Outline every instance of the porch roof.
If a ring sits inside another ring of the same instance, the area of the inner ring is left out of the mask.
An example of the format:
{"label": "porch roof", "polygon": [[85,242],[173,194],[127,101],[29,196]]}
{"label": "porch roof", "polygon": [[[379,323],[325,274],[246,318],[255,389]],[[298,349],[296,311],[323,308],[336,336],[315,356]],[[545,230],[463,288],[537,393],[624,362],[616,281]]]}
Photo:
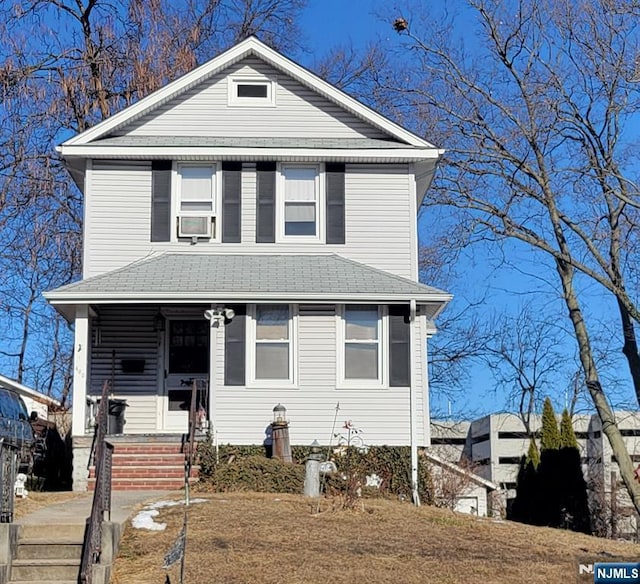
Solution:
{"label": "porch roof", "polygon": [[414,300],[420,304],[434,304],[434,315],[452,298],[448,293],[334,254],[318,255],[286,254],[273,255],[259,254],[216,254],[215,253],[165,253],[133,263],[116,270],[67,285],[46,293],[45,298],[65,314],[64,305],[111,303],[173,303],[248,302],[264,301],[281,302],[375,302],[396,303]]}

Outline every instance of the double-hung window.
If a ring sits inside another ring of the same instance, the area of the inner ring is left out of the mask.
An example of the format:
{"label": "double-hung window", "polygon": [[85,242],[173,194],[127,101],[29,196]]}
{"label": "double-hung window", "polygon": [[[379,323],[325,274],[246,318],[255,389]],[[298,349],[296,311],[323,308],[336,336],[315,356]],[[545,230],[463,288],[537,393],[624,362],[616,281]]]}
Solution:
{"label": "double-hung window", "polygon": [[301,241],[320,241],[322,237],[321,220],[322,210],[321,175],[319,165],[290,165],[286,164],[281,166],[280,178],[279,230],[281,239]]}
{"label": "double-hung window", "polygon": [[179,164],[178,169],[178,189],[177,214],[178,238],[206,238],[213,239],[217,237],[216,228],[217,206],[217,195],[216,164]]}
{"label": "double-hung window", "polygon": [[347,386],[361,385],[366,386],[382,386],[384,377],[383,366],[384,337],[383,330],[383,318],[379,307],[366,305],[347,305],[343,307],[340,323],[340,342],[342,346],[339,350],[341,355],[339,376],[340,384]]}
{"label": "double-hung window", "polygon": [[254,357],[252,361],[252,381],[257,384],[264,383],[271,385],[275,383],[282,384],[293,384],[293,320],[290,306],[277,304],[257,304],[253,313],[253,327]]}

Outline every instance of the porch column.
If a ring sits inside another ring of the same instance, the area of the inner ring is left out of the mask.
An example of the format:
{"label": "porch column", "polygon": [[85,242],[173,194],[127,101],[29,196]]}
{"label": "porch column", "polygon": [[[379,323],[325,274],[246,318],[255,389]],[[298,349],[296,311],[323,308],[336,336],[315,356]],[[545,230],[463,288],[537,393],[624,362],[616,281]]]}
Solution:
{"label": "porch column", "polygon": [[89,357],[91,346],[89,335],[89,310],[87,305],[80,305],[76,307],[74,349],[74,355],[73,362],[74,366],[72,400],[73,398],[72,419],[72,437],[81,436],[85,434],[86,407],[87,385],[89,361]]}
{"label": "porch column", "polygon": [[[210,324],[210,333],[209,346],[210,350],[209,365],[209,402],[208,406],[209,430],[214,444],[217,444],[217,428],[215,416],[215,392],[217,364],[217,355],[218,329],[220,325],[220,318],[209,318]],[[211,311],[215,310],[215,305],[211,305]]]}

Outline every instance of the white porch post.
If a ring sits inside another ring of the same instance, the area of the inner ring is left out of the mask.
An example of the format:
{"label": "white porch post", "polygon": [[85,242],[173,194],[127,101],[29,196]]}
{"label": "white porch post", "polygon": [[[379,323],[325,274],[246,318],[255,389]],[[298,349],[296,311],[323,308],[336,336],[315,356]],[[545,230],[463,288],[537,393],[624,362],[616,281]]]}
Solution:
{"label": "white porch post", "polygon": [[89,332],[89,309],[87,305],[80,305],[76,307],[75,326],[74,349],[74,356],[73,360],[74,368],[72,397],[73,401],[72,416],[72,436],[85,436],[87,384],[88,378],[89,358],[91,347]]}
{"label": "white porch post", "polygon": [[[209,395],[208,414],[210,427],[209,429],[212,439],[216,442],[215,437],[217,430],[215,415],[215,387],[216,383],[215,378],[217,367],[217,346],[218,336],[217,332],[220,325],[220,319],[211,317],[207,317],[210,323],[210,337],[209,341],[210,345],[209,386]],[[211,305],[212,314],[215,309],[215,305]]]}

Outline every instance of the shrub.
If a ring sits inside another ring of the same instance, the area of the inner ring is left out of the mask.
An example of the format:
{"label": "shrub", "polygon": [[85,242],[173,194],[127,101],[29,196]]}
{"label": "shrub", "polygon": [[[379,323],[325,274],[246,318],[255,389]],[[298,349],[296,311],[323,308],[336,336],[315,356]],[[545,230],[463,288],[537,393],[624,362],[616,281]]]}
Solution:
{"label": "shrub", "polygon": [[[363,496],[396,496],[410,501],[412,497],[411,478],[411,456],[409,447],[377,446],[371,446],[365,452],[353,447],[346,449],[344,453],[333,458],[339,472],[327,479],[328,490],[344,494],[348,498]],[[428,467],[419,456],[418,472],[419,490],[420,501],[425,504],[434,504],[434,490]],[[367,487],[367,477],[378,476],[378,487]]]}
{"label": "shrub", "polygon": [[217,492],[242,491],[246,490],[251,491],[271,493],[301,493],[303,488],[304,474],[304,466],[284,463],[277,459],[270,459],[263,456],[248,456],[225,464],[219,464],[211,477],[207,481],[206,486]]}
{"label": "shrub", "polygon": [[[302,493],[304,478],[304,463],[311,451],[309,446],[292,446],[293,464],[286,464],[276,459],[265,458],[265,447],[258,445],[239,446],[219,445],[217,463],[214,445],[208,440],[199,444],[197,452],[200,466],[201,488],[218,491],[253,490],[265,492]],[[410,447],[372,446],[365,452],[351,446],[340,454],[330,453],[329,458],[334,461],[338,469],[336,474],[325,477],[325,491],[334,494],[346,494],[356,497],[365,496],[397,496],[410,501],[412,496]],[[434,504],[434,489],[428,468],[420,457],[418,470],[420,499],[423,504]],[[367,477],[375,474],[381,482],[378,488],[366,486]]]}

